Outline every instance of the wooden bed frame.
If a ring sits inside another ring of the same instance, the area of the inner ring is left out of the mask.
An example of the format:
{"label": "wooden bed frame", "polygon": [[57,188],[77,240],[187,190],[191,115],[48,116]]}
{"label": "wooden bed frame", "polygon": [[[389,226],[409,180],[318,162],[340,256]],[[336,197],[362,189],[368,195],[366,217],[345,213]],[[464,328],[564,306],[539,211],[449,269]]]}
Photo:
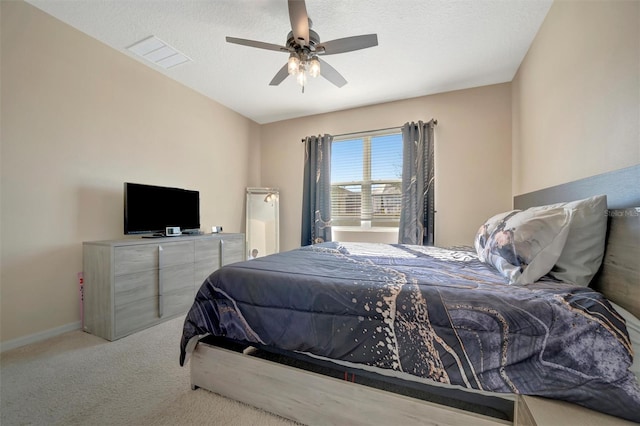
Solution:
{"label": "wooden bed frame", "polygon": [[[270,361],[226,348],[200,342],[191,356],[191,383],[193,389],[202,388],[304,424],[367,425],[375,424],[430,425],[515,425],[538,426],[563,424],[588,425],[624,425],[633,423],[565,402],[529,396],[506,396],[514,400],[512,419],[504,420],[362,385]],[[520,208],[575,200],[599,194],[607,194],[610,211],[608,237],[603,266],[591,285],[614,302],[640,317],[640,222],[640,165],[523,195],[514,198],[514,208]]]}

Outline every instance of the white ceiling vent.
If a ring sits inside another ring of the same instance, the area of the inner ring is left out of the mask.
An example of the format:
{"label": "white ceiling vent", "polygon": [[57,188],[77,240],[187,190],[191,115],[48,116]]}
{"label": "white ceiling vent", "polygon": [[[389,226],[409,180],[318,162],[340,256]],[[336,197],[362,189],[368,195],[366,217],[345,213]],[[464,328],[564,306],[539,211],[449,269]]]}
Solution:
{"label": "white ceiling vent", "polygon": [[163,68],[168,69],[183,63],[191,61],[191,59],[155,36],[151,36],[134,44],[127,48],[130,51],[149,61],[154,63]]}

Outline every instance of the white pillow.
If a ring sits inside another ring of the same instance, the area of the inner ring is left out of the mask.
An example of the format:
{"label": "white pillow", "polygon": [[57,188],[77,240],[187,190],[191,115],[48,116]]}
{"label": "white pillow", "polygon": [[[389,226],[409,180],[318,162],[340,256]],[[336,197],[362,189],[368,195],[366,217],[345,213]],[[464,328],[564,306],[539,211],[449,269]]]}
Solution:
{"label": "white pillow", "polygon": [[569,232],[566,243],[561,254],[549,275],[556,279],[581,286],[588,286],[593,277],[597,272],[603,259],[607,226],[607,202],[606,195],[600,195],[576,201],[531,208],[541,210],[561,208],[569,209],[573,211]]}
{"label": "white pillow", "polygon": [[640,383],[640,320],[632,314],[623,308],[609,300],[610,303],[625,321],[627,329],[634,353],[633,364],[628,368],[633,372]]}
{"label": "white pillow", "polygon": [[561,254],[569,233],[571,217],[573,213],[572,209],[558,208],[554,209],[546,208],[544,209],[530,209],[523,211],[513,211],[499,214],[488,220],[479,230],[475,240],[475,246],[480,260],[493,266],[504,276],[508,279],[509,284],[522,285],[532,283],[548,273],[557,261]]}

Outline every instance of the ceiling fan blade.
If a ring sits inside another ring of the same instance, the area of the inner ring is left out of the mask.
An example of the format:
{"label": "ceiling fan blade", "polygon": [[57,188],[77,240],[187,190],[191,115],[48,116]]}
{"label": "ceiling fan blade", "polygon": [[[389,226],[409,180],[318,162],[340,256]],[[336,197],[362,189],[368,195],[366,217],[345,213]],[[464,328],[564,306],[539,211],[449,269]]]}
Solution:
{"label": "ceiling fan blade", "polygon": [[310,42],[309,29],[309,20],[304,0],[288,0],[288,6],[291,25],[295,40],[301,46],[309,46]]}
{"label": "ceiling fan blade", "polygon": [[226,37],[227,42],[246,46],[251,47],[264,49],[269,50],[288,52],[288,50],[286,47],[274,44],[257,41],[237,38],[233,37]]}
{"label": "ceiling fan blade", "polygon": [[276,86],[280,84],[283,80],[284,81],[289,74],[288,71],[288,65],[286,62],[285,64],[277,73],[269,84],[272,86]]}
{"label": "ceiling fan blade", "polygon": [[340,88],[344,86],[347,82],[341,74],[334,68],[325,61],[319,58],[318,59],[321,65],[320,73],[323,77],[336,86]]}
{"label": "ceiling fan blade", "polygon": [[378,45],[377,34],[368,34],[366,35],[354,36],[323,42],[316,46],[316,50],[325,50],[321,54],[326,55],[337,54],[373,47]]}

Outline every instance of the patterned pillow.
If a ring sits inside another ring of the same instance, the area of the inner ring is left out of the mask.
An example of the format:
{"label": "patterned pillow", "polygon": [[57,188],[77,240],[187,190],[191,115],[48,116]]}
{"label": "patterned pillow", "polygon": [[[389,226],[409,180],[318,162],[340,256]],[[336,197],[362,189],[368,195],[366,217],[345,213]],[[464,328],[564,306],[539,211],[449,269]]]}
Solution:
{"label": "patterned pillow", "polygon": [[508,279],[509,284],[522,285],[535,282],[551,270],[560,256],[565,245],[569,231],[572,214],[572,209],[557,208],[539,210],[531,209],[520,211],[516,210],[499,214],[491,218],[479,230],[474,244],[480,260],[495,267],[500,273]]}
{"label": "patterned pillow", "polygon": [[501,222],[507,217],[521,211],[519,210],[513,210],[511,211],[504,212],[496,215],[487,220],[479,229],[476,235],[474,240],[474,244],[476,251],[480,257],[481,260],[484,261],[480,252],[483,251],[490,236]]}

